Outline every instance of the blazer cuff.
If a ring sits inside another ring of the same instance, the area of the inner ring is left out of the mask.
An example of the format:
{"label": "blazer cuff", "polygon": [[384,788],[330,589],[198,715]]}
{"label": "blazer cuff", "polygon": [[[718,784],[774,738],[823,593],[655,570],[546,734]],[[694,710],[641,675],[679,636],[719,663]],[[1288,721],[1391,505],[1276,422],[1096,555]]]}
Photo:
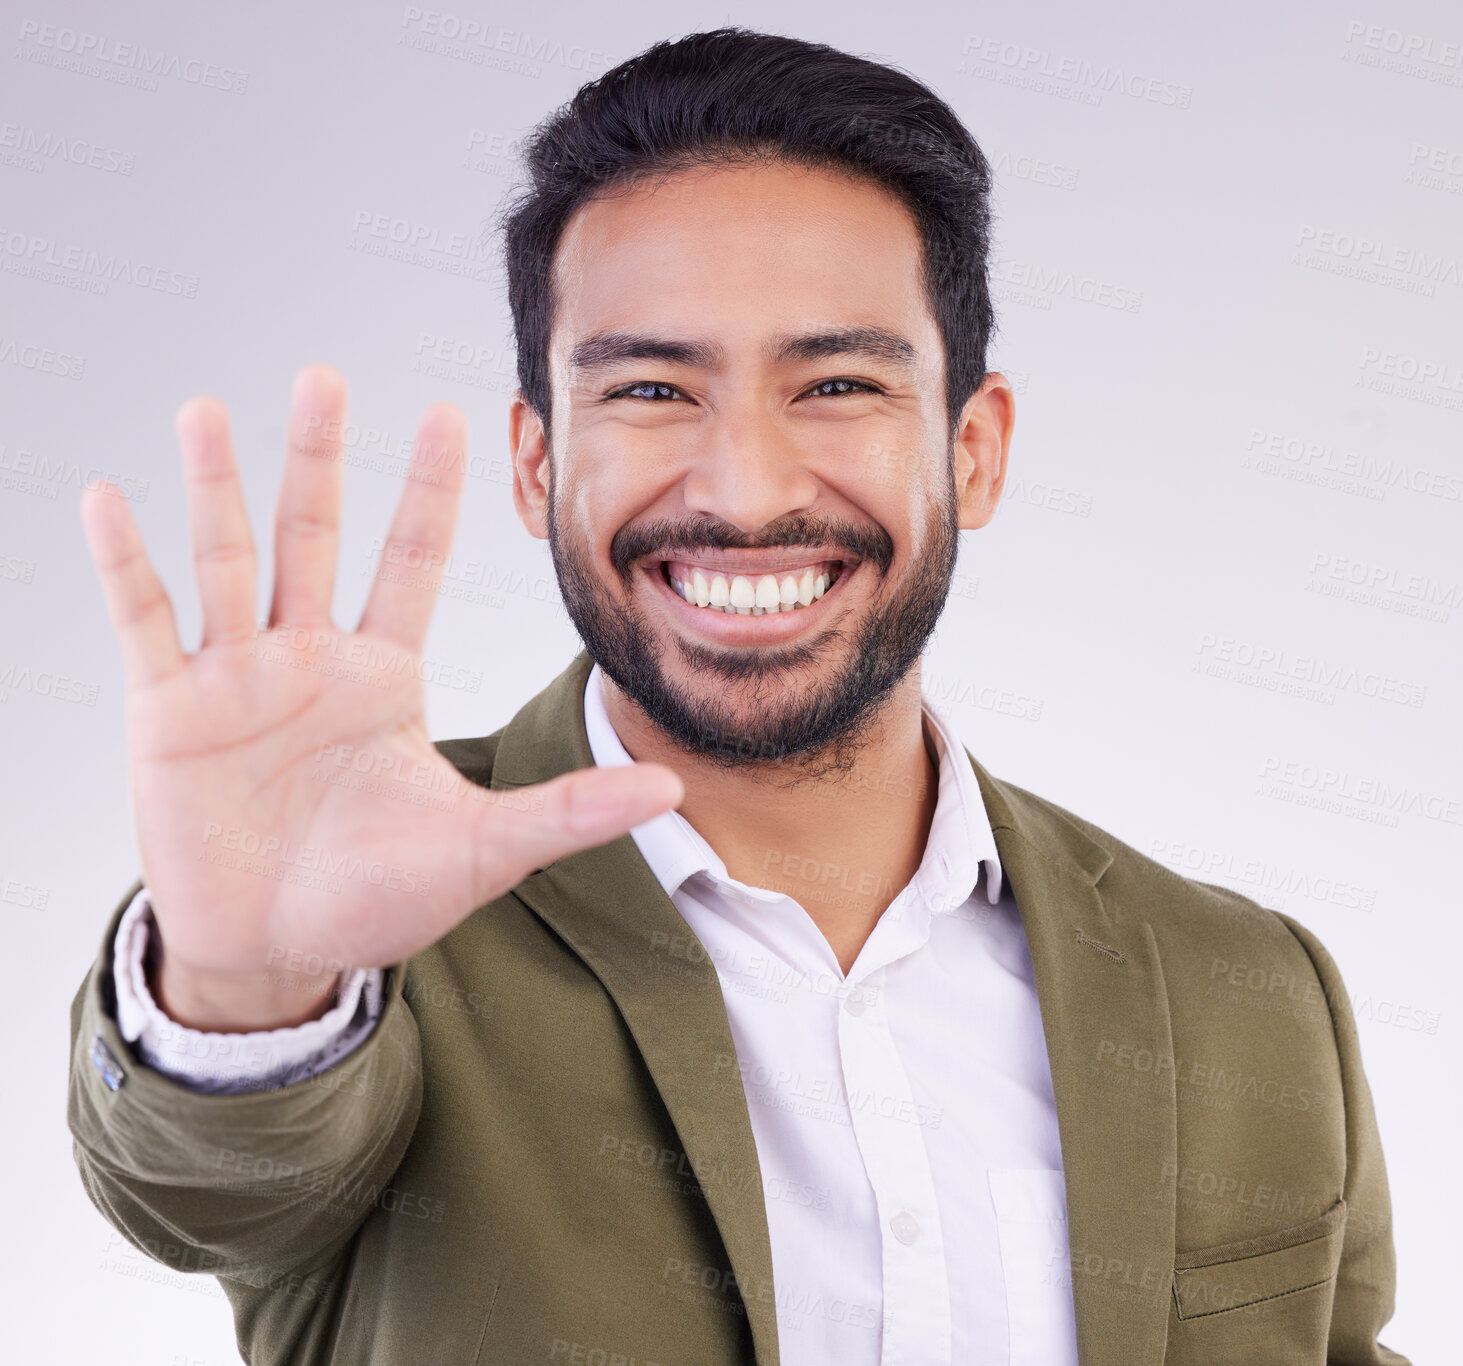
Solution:
{"label": "blazer cuff", "polygon": [[129,1173],[134,1180],[166,1186],[206,1184],[220,1180],[220,1153],[248,1149],[256,1159],[270,1158],[295,1171],[338,1168],[393,1145],[398,1161],[419,1110],[422,1091],[420,1044],[416,1023],[402,994],[402,966],[384,969],[381,1015],[364,1042],[339,1061],[327,1075],[293,1080],[245,1094],[203,1095],[143,1063],[118,1028],[113,963],[119,923],[132,898],[132,893],[112,914],[96,958],[73,999],[71,1009],[71,1071],[67,1120],[78,1145],[107,1171]]}
{"label": "blazer cuff", "polygon": [[139,1060],[189,1089],[204,1093],[228,1094],[273,1087],[326,1071],[367,1037],[381,1013],[383,969],[355,969],[336,988],[336,1004],[323,1016],[296,1026],[249,1032],[218,1032],[194,1030],[169,1018],[158,1005],[147,986],[144,957],[155,924],[146,887],[141,887],[129,903],[117,928],[112,964],[116,995],[116,1021],[123,1039],[132,1044]]}

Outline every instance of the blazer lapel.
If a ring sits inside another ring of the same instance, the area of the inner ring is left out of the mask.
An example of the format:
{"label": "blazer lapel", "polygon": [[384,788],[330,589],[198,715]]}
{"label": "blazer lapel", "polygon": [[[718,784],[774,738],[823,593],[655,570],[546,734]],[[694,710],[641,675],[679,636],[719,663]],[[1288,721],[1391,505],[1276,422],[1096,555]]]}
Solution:
{"label": "blazer lapel", "polygon": [[[569,944],[605,986],[623,1016],[667,1108],[715,1220],[744,1301],[758,1366],[779,1366],[770,1241],[760,1169],[734,1043],[719,982],[709,961],[687,959],[684,946],[695,937],[628,836],[557,861],[520,882],[513,892]],[[582,700],[592,661],[582,652],[562,675],[517,713],[501,735],[490,782],[495,790],[536,783],[594,763],[584,726]]]}
{"label": "blazer lapel", "polygon": [[1051,1070],[1063,1163],[1079,1360],[1082,1366],[1159,1366],[1164,1357],[1173,1266],[1175,1212],[1169,1196],[1177,1149],[1174,1071],[1167,997],[1155,939],[1146,921],[1118,917],[1104,902],[1098,882],[1113,858],[1103,846],[1021,789],[998,782],[971,756],[1002,862],[1025,927]]}

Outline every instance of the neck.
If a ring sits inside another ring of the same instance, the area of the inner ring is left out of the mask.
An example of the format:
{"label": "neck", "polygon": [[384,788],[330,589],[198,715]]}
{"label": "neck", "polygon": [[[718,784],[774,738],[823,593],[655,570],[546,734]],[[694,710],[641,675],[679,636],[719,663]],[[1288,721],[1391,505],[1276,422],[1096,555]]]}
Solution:
{"label": "neck", "polygon": [[934,740],[926,734],[919,694],[919,664],[903,685],[897,688],[861,737],[853,767],[810,778],[786,766],[764,763],[733,769],[685,752],[601,671],[606,712],[626,751],[636,760],[663,763],[681,776],[686,792],[679,811],[724,862],[731,878],[781,893],[798,902],[825,935],[845,975],[882,912],[912,878],[922,859],[937,800],[938,770]]}

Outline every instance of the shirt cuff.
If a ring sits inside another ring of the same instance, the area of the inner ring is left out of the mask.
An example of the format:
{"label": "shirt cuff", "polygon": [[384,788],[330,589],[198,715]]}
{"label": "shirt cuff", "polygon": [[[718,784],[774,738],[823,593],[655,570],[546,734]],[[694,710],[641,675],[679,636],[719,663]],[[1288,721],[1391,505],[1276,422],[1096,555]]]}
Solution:
{"label": "shirt cuff", "polygon": [[113,971],[117,1003],[117,1026],[141,1061],[192,1091],[226,1094],[277,1087],[324,1072],[368,1036],[382,1009],[384,970],[357,968],[340,982],[335,1005],[323,1016],[293,1027],[238,1033],[215,1033],[186,1027],[168,1017],[153,999],[145,978],[144,958],[154,921],[146,887],[135,895],[119,923],[114,946]]}

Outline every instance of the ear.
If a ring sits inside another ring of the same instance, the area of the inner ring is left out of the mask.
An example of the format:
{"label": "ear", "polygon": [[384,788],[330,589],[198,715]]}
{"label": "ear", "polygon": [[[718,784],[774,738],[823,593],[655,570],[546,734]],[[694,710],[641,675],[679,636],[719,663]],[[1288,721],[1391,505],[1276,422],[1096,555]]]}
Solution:
{"label": "ear", "polygon": [[515,509],[528,533],[538,539],[548,539],[548,508],[551,491],[551,471],[542,421],[518,390],[511,402],[509,412],[509,443],[512,450],[513,475],[512,490]]}
{"label": "ear", "polygon": [[987,525],[995,513],[1006,474],[1007,460],[1014,421],[1014,396],[1011,384],[1003,374],[991,372],[963,408],[954,438],[954,476],[961,529],[979,529]]}

